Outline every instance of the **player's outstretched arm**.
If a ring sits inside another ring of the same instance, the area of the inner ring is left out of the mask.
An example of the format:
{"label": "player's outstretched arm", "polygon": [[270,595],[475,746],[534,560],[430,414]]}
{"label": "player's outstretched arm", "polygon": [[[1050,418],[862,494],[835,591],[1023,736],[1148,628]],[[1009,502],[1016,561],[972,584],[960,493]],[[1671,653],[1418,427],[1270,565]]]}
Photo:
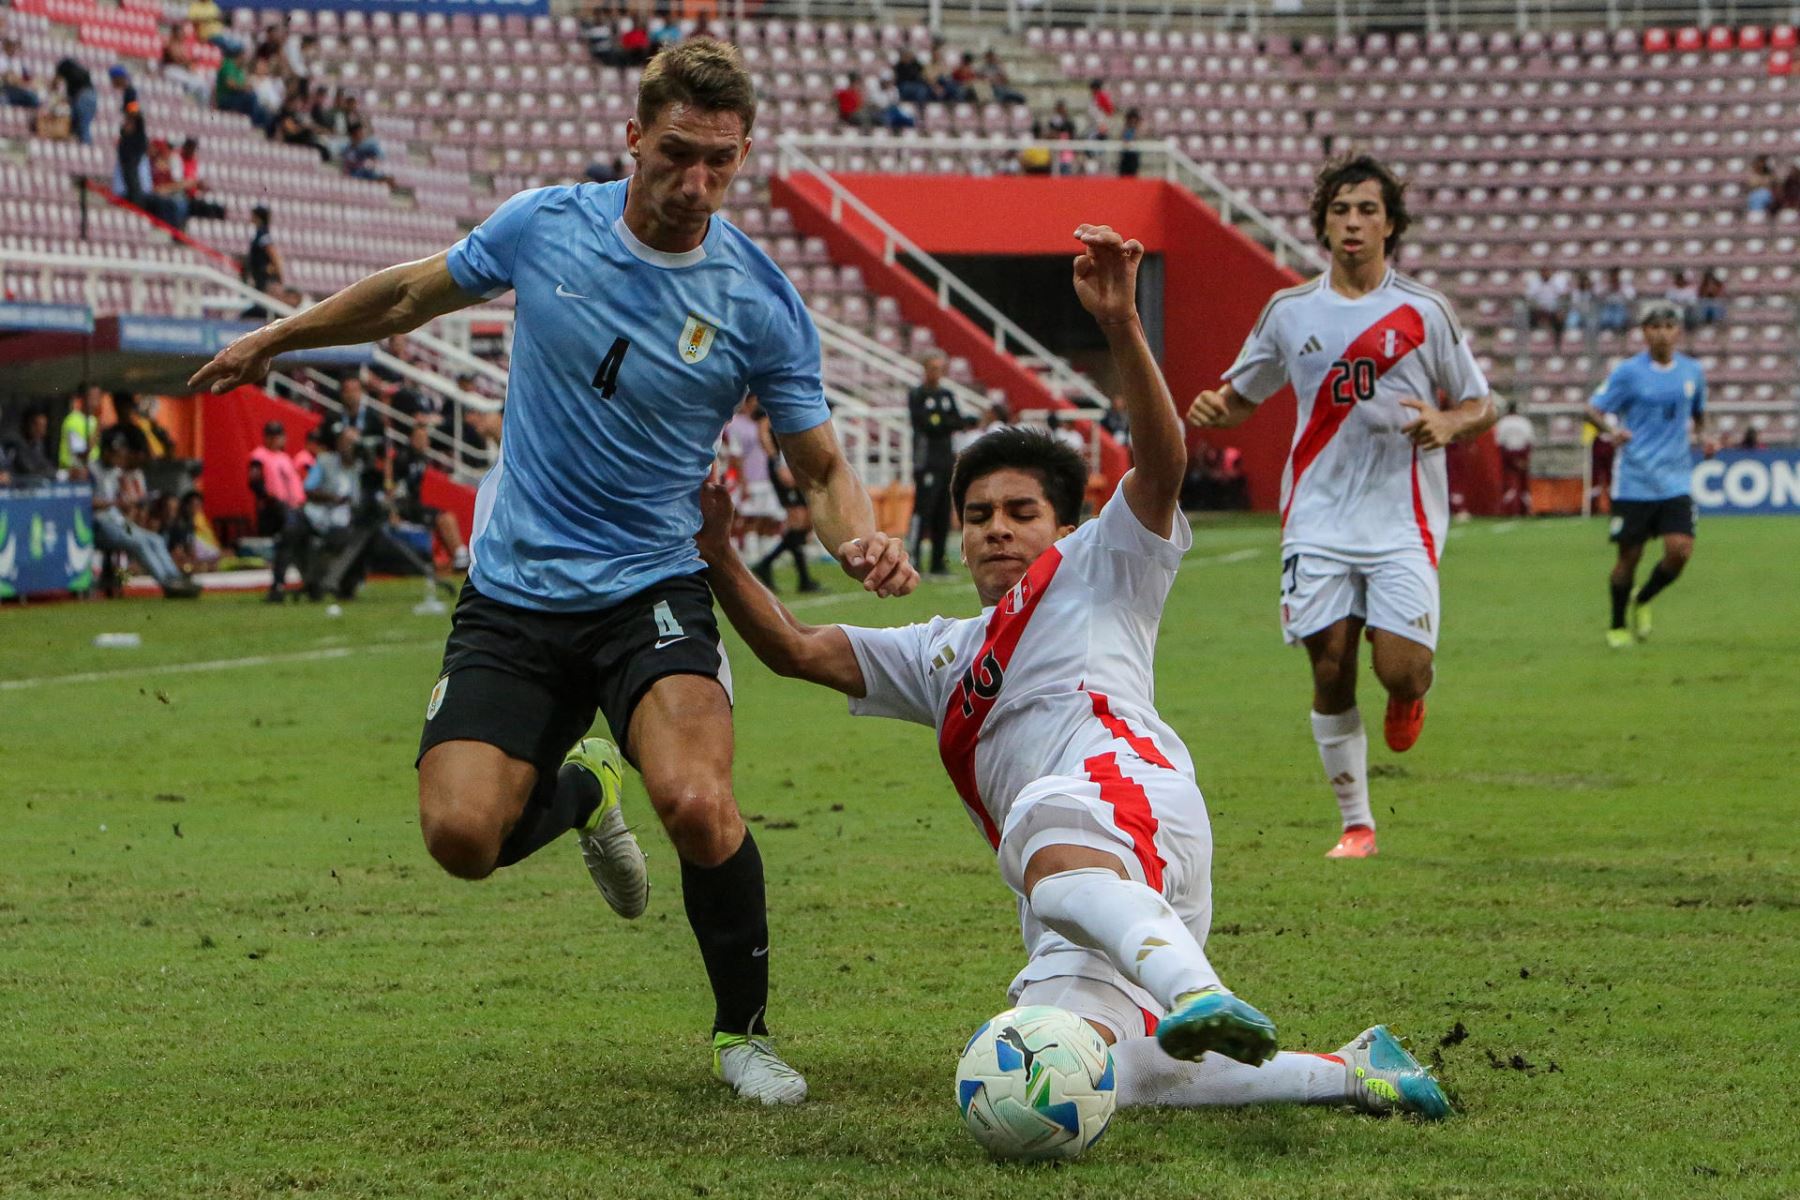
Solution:
{"label": "player's outstretched arm", "polygon": [[730,540],[734,512],[728,489],[715,481],[707,481],[701,492],[702,527],[695,542],[709,569],[708,581],[727,618],[760,660],[777,674],[808,680],[861,699],[866,693],[866,683],[847,634],[835,626],[814,627],[801,623],[756,579],[740,558]]}
{"label": "player's outstretched arm", "polygon": [[463,291],[450,274],[444,252],[422,260],[396,265],[364,278],[305,311],[275,321],[234,341],[189,379],[189,388],[221,393],[244,384],[259,383],[267,374],[274,357],[290,351],[373,341],[395,334],[409,332],[437,317],[481,302],[482,298]]}
{"label": "player's outstretched arm", "polygon": [[1239,394],[1228,380],[1216,390],[1203,390],[1191,403],[1185,415],[1186,421],[1197,428],[1231,428],[1242,424],[1255,413],[1257,406]]}
{"label": "player's outstretched arm", "polygon": [[909,560],[903,542],[877,529],[869,496],[846,459],[829,420],[803,432],[778,435],[784,458],[801,488],[806,492],[813,518],[825,544],[834,548],[844,572],[884,598],[910,593],[918,584],[919,574]]}
{"label": "player's outstretched arm", "polygon": [[1121,485],[1132,512],[1145,527],[1166,537],[1175,518],[1187,463],[1185,437],[1179,415],[1141,327],[1135,300],[1137,272],[1145,249],[1105,225],[1082,225],[1074,232],[1084,251],[1074,259],[1074,286],[1081,303],[1097,321],[1107,339],[1131,429],[1134,466]]}

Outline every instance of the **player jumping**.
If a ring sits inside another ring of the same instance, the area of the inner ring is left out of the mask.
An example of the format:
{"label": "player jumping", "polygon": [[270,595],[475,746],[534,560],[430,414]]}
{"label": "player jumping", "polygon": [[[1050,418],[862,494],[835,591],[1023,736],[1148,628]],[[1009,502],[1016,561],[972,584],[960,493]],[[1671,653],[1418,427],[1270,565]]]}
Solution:
{"label": "player jumping", "polygon": [[[1343,833],[1327,857],[1362,858],[1378,852],[1367,781],[1367,739],[1355,699],[1359,640],[1367,628],[1375,672],[1389,695],[1383,732],[1391,749],[1405,752],[1421,733],[1440,625],[1438,567],[1449,519],[1444,447],[1479,435],[1497,420],[1486,380],[1446,298],[1388,267],[1408,223],[1402,183],[1378,160],[1360,154],[1328,163],[1317,178],[1310,211],[1316,234],[1332,255],[1329,271],[1313,281],[1275,293],[1218,391],[1202,391],[1188,410],[1187,421],[1199,427],[1233,427],[1251,418],[1260,403],[1291,381],[1298,401],[1297,423],[1283,479],[1281,613],[1285,640],[1306,646],[1315,683],[1311,726],[1327,778],[1339,801]],[[1453,407],[1438,407],[1441,392]]]}
{"label": "player jumping", "polygon": [[375,340],[513,289],[518,311],[502,457],[479,488],[471,574],[457,608],[418,750],[420,821],[429,852],[452,875],[478,880],[577,828],[583,857],[609,904],[628,918],[644,911],[648,887],[642,853],[620,814],[621,759],[612,741],[585,737],[598,709],[634,766],[680,858],[684,903],[715,995],[713,1070],[740,1095],[773,1104],[802,1100],[806,1083],[767,1043],[768,935],[762,862],[733,797],[729,673],[693,536],[700,523],[695,497],[723,425],[749,389],[759,395],[826,537],[847,572],[884,596],[907,592],[918,582],[901,545],[877,531],[869,498],[842,454],[822,392],[818,335],[795,289],[748,237],[716,215],[749,149],[757,99],[735,49],[697,37],[660,53],[644,70],[626,142],[638,168],[627,182],[545,188],[517,194],[449,252],[379,272],[307,311],[244,337],[195,375],[191,385],[220,391],[264,377],[274,356],[289,350]]}
{"label": "player jumping", "polygon": [[984,435],[956,460],[951,498],[963,524],[962,552],[986,609],[982,615],[888,629],[803,625],[757,582],[730,545],[730,498],[720,486],[706,489],[700,543],[720,603],[749,646],[772,669],[846,692],[853,713],[908,720],[936,728],[942,761],[1018,901],[1029,961],[1010,988],[1017,1004],[1052,1004],[1080,1014],[1113,1046],[1122,1103],[1179,1105],[1319,1102],[1443,1117],[1449,1106],[1431,1076],[1379,1025],[1333,1055],[1278,1053],[1270,1019],[1223,988],[1203,949],[1211,918],[1209,822],[1189,753],[1153,705],[1153,655],[1162,612],[1191,533],[1177,506],[1187,459],[1180,420],[1140,327],[1133,295],[1143,247],[1103,226],[1081,226],[1074,278],[1079,299],[1104,330],[1129,408],[1136,464],[1095,520],[1076,528],[1088,477],[1079,453],[1039,431],[1008,429]]}
{"label": "player jumping", "polygon": [[[1612,508],[1611,539],[1619,549],[1610,577],[1611,621],[1606,642],[1617,650],[1648,638],[1652,630],[1651,601],[1680,575],[1693,553],[1696,528],[1695,509],[1689,493],[1692,462],[1689,428],[1704,442],[1708,456],[1716,448],[1705,440],[1705,374],[1700,362],[1675,350],[1682,331],[1681,314],[1671,302],[1656,302],[1646,306],[1640,322],[1648,349],[1617,364],[1588,406],[1586,419],[1619,447],[1611,486]],[[1661,536],[1664,554],[1634,598],[1631,590],[1646,541]]]}

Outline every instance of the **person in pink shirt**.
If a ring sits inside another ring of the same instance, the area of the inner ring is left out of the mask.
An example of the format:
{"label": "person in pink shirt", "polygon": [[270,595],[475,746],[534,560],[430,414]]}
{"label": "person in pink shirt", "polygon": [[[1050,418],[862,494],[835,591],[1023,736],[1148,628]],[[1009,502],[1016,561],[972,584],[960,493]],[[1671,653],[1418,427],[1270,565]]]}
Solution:
{"label": "person in pink shirt", "polygon": [[249,487],[256,499],[256,528],[258,536],[274,538],[273,575],[267,601],[280,604],[286,597],[285,578],[295,550],[303,541],[297,526],[299,512],[306,499],[301,474],[294,460],[285,452],[286,430],[281,422],[272,420],[264,424],[262,445],[251,451],[248,467]]}

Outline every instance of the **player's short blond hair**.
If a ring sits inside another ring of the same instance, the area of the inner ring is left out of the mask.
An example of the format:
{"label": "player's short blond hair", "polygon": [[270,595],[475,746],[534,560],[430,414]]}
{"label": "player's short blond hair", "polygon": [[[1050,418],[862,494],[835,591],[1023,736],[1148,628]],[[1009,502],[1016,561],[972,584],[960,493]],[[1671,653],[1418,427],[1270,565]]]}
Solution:
{"label": "player's short blond hair", "polygon": [[679,103],[703,110],[736,112],[740,117],[747,137],[756,118],[757,102],[754,84],[736,47],[709,37],[693,37],[657,53],[645,68],[639,85],[636,116],[640,127],[648,129],[669,105]]}

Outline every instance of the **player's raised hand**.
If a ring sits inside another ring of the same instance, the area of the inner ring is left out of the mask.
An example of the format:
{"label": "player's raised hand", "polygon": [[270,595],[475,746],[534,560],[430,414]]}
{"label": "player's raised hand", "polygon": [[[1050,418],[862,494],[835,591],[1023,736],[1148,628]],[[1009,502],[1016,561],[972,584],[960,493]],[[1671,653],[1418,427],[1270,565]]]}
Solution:
{"label": "player's raised hand", "polygon": [[729,489],[715,475],[704,483],[700,492],[701,528],[694,539],[702,558],[710,562],[726,558],[732,552],[731,535],[735,513]]}
{"label": "player's raised hand", "polygon": [[1222,427],[1227,424],[1231,414],[1230,407],[1223,393],[1213,390],[1203,390],[1192,402],[1186,413],[1186,423],[1198,428]]}
{"label": "player's raised hand", "polygon": [[837,558],[847,574],[861,582],[865,590],[875,592],[884,598],[905,595],[914,590],[919,582],[918,572],[910,561],[903,542],[880,531],[875,531],[866,539],[852,539],[837,547]]}
{"label": "player's raised hand", "polygon": [[1083,224],[1073,234],[1083,245],[1083,252],[1074,259],[1074,286],[1083,307],[1103,325],[1125,324],[1136,319],[1135,289],[1138,267],[1144,253],[1143,245],[1135,239],[1127,240],[1108,226]]}
{"label": "player's raised hand", "polygon": [[1416,448],[1423,450],[1432,450],[1445,448],[1453,442],[1458,428],[1457,420],[1453,415],[1416,398],[1406,397],[1399,401],[1402,407],[1414,410],[1417,414],[1414,420],[1402,427],[1401,432],[1409,438]]}
{"label": "player's raised hand", "polygon": [[274,355],[266,347],[265,339],[260,336],[263,331],[257,330],[243,335],[227,346],[190,378],[187,386],[194,391],[207,391],[218,395],[242,385],[261,383],[270,370]]}

